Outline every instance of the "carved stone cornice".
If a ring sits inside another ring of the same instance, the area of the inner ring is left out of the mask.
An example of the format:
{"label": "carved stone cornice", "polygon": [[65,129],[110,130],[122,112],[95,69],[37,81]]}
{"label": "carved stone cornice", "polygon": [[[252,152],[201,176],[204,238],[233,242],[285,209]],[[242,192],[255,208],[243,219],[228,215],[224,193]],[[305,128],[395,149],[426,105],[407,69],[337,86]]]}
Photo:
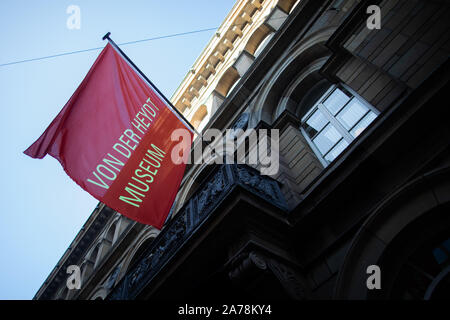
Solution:
{"label": "carved stone cornice", "polygon": [[306,280],[296,271],[279,260],[257,251],[253,250],[249,252],[244,252],[235,257],[230,265],[230,270],[227,274],[234,285],[244,287],[253,281],[252,280],[262,274],[275,277],[278,281],[289,297],[295,300],[302,300],[308,297],[308,286]]}
{"label": "carved stone cornice", "polygon": [[81,230],[68,249],[66,253],[60,260],[53,271],[48,277],[33,299],[38,300],[48,300],[53,299],[55,295],[67,278],[67,267],[71,265],[80,265],[86,252],[97,238],[98,234],[102,231],[114,212],[113,210],[100,203]]}
{"label": "carved stone cornice", "polygon": [[[226,65],[233,53],[244,45],[243,39],[249,34],[254,31],[256,27],[254,22],[264,16],[262,11],[269,10],[270,0],[239,0],[235,5],[215,34],[198,58],[170,100],[176,107],[184,109],[197,106],[193,103],[194,95],[190,92],[190,88],[195,87],[198,91],[198,95],[202,95],[210,84],[215,82],[222,74]],[[183,98],[187,100],[182,102]],[[252,27],[248,28],[249,24]]]}

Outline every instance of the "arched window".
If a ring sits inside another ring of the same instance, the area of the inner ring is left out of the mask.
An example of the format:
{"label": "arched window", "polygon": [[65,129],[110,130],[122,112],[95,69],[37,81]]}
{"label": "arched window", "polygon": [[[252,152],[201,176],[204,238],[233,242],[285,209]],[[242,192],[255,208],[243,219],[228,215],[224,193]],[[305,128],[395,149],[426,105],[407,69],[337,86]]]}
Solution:
{"label": "arched window", "polygon": [[378,115],[378,111],[361,99],[352,95],[349,91],[344,88],[336,86],[332,86],[317,102],[306,114],[302,119],[301,130],[322,162],[325,166],[332,162],[344,149],[368,127]]}
{"label": "arched window", "polygon": [[216,87],[216,91],[225,97],[230,93],[233,86],[237,83],[240,78],[240,76],[238,72],[234,67],[230,67],[223,75],[219,81]]}
{"label": "arched window", "polygon": [[297,6],[300,2],[302,0],[296,0],[296,1],[293,5],[291,9],[290,7],[289,13],[292,13]]}
{"label": "arched window", "polygon": [[154,237],[150,237],[143,242],[138,249],[134,254],[132,259],[128,266],[128,268],[132,268],[138,261],[140,261],[143,255],[155,238]]}
{"label": "arched window", "polygon": [[91,253],[89,257],[89,260],[95,265],[97,260],[100,246],[100,244],[97,244],[95,248]]}
{"label": "arched window", "polygon": [[207,115],[208,115],[207,107],[205,105],[201,105],[203,106],[200,106],[193,116],[191,120],[191,122],[196,129],[200,129],[200,130],[204,127],[202,127],[208,119]]}
{"label": "arched window", "polygon": [[261,52],[262,52],[269,42],[273,37],[275,33],[271,32],[264,38],[258,46],[254,53],[254,56],[255,58],[259,56]]}
{"label": "arched window", "polygon": [[117,221],[113,223],[108,230],[105,239],[107,240],[112,244],[114,241],[117,223]]}
{"label": "arched window", "polygon": [[227,98],[230,94],[232,92],[239,82],[238,80],[239,80],[238,78],[230,88],[228,91],[227,96]]}

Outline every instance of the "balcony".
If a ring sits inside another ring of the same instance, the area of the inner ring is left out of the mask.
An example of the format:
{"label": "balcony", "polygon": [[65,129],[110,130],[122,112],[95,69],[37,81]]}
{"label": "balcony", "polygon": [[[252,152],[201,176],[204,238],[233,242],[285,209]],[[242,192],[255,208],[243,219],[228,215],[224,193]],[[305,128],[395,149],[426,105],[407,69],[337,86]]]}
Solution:
{"label": "balcony", "polygon": [[217,165],[189,200],[179,211],[174,218],[169,221],[158,236],[147,249],[139,262],[132,267],[108,296],[108,300],[131,300],[137,298],[140,292],[151,285],[154,279],[177,254],[181,250],[186,246],[188,241],[197,233],[201,232],[200,228],[217,214],[217,209],[222,203],[227,201],[232,192],[238,190],[243,191],[257,198],[259,202],[264,202],[282,212],[287,212],[286,203],[277,181],[267,176],[261,176],[258,171],[247,165]]}

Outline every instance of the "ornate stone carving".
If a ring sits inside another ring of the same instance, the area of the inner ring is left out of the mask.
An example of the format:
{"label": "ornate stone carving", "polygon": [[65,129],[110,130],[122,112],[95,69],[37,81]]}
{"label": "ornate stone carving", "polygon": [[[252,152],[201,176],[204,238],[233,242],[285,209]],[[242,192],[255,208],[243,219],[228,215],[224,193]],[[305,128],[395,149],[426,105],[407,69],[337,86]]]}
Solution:
{"label": "ornate stone carving", "polygon": [[104,288],[108,289],[112,288],[116,280],[118,275],[119,275],[120,270],[120,266],[116,266],[114,270],[113,270],[111,274],[105,282]]}
{"label": "ornate stone carving", "polygon": [[268,264],[269,268],[280,282],[283,287],[291,298],[298,300],[302,300],[306,298],[306,285],[293,270],[281,263],[273,259],[269,259]]}
{"label": "ornate stone carving", "polygon": [[248,277],[255,276],[258,271],[263,272],[267,269],[267,265],[264,259],[255,252],[249,252],[241,254],[235,258],[231,265],[232,269],[228,274],[230,279],[235,283],[240,283],[246,280]]}
{"label": "ornate stone carving", "polygon": [[299,275],[290,268],[276,260],[258,252],[252,251],[253,252],[240,254],[231,264],[231,270],[228,275],[231,281],[236,284],[245,286],[248,283],[252,281],[252,278],[256,277],[258,273],[271,274],[278,280],[289,297],[298,300],[306,299],[306,285]]}
{"label": "ornate stone carving", "polygon": [[265,176],[261,176],[256,170],[251,170],[241,165],[237,165],[236,168],[239,179],[241,183],[249,187],[251,191],[261,196],[268,201],[273,203],[277,205],[282,208],[287,208],[282,194],[276,181],[269,178]]}
{"label": "ornate stone carving", "polygon": [[[212,213],[215,206],[227,193],[233,184],[245,185],[264,199],[273,203],[282,203],[282,196],[277,183],[269,177],[259,176],[258,172],[246,166],[233,166],[221,165],[205,184],[192,197],[165,227],[151,245],[138,265],[129,272],[113,290],[108,299],[134,299],[142,288],[147,285],[162,268],[165,263],[171,259],[198,225]],[[250,264],[261,270],[267,269],[266,261],[255,254],[251,254],[247,259]]]}
{"label": "ornate stone carving", "polygon": [[217,195],[222,191],[223,191],[225,186],[225,182],[223,170],[219,170],[210,181],[206,185],[202,190],[199,195],[197,199],[197,207],[200,217],[204,212],[214,200]]}
{"label": "ornate stone carving", "polygon": [[239,129],[246,130],[248,126],[249,118],[249,114],[247,113],[242,113],[236,121],[231,128],[232,129]]}

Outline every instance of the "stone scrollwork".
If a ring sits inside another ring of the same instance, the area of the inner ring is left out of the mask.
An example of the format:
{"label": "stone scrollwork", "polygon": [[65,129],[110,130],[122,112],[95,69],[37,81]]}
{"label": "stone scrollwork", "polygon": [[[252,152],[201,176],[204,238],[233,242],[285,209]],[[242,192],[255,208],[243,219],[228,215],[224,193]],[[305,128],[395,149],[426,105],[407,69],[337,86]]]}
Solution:
{"label": "stone scrollwork", "polygon": [[305,281],[302,280],[299,275],[290,268],[279,262],[273,259],[269,259],[268,264],[269,269],[270,269],[291,298],[298,300],[302,300],[306,298],[307,294]]}
{"label": "stone scrollwork", "polygon": [[306,283],[299,274],[274,258],[270,258],[265,255],[252,250],[250,253],[243,253],[236,257],[231,264],[231,269],[228,274],[231,281],[236,285],[245,287],[247,283],[251,283],[253,277],[257,277],[258,274],[273,275],[279,282],[289,297],[296,300],[301,300],[307,297]]}
{"label": "stone scrollwork", "polygon": [[283,196],[276,181],[268,178],[259,174],[256,170],[251,170],[241,165],[237,165],[236,168],[239,180],[242,184],[250,188],[251,191],[259,195],[280,207],[284,209],[286,206]]}
{"label": "stone scrollwork", "polygon": [[228,274],[231,281],[235,284],[239,285],[243,283],[249,279],[257,275],[259,272],[263,272],[267,271],[267,265],[265,259],[255,252],[253,251],[249,253],[243,253],[237,256],[231,264],[231,268]]}
{"label": "stone scrollwork", "polygon": [[214,176],[206,185],[200,193],[197,199],[197,204],[198,214],[201,216],[219,194],[224,190],[225,186],[225,179],[223,170],[219,170]]}
{"label": "stone scrollwork", "polygon": [[250,118],[249,113],[242,113],[233,125],[232,128],[233,129],[239,129],[246,130],[248,126],[249,118]]}

